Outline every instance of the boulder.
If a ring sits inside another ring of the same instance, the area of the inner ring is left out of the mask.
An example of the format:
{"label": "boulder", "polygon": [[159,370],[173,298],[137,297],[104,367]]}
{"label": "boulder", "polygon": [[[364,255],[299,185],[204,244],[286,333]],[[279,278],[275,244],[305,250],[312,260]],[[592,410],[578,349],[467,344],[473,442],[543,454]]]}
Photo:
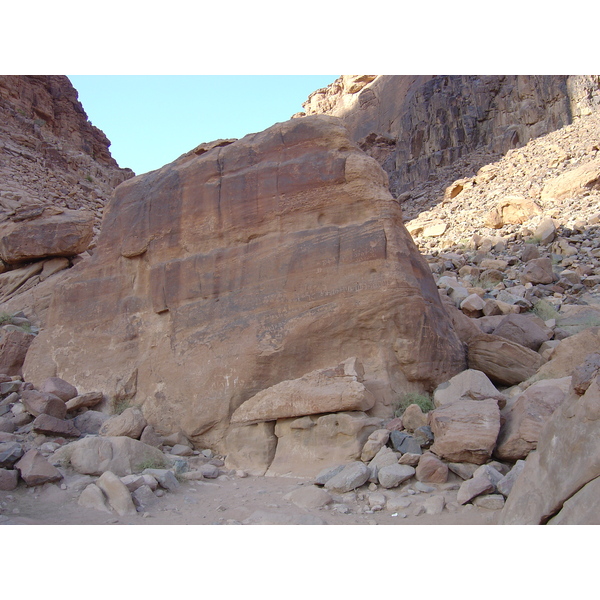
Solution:
{"label": "boulder", "polygon": [[101,392],[91,392],[70,398],[66,403],[67,411],[69,412],[73,412],[82,408],[93,408],[103,401],[104,397]]}
{"label": "boulder", "polygon": [[391,431],[390,440],[394,449],[403,454],[407,453],[414,454],[422,454],[420,441],[413,436],[403,431]]}
{"label": "boulder", "polygon": [[397,487],[401,483],[409,479],[415,475],[416,470],[409,465],[393,464],[392,465],[384,466],[379,469],[378,476],[379,482],[381,486],[387,489]]}
{"label": "boulder", "polygon": [[121,516],[136,514],[136,510],[130,492],[117,475],[109,471],[105,471],[96,482],[97,487],[104,493],[110,506]]}
{"label": "boulder", "polygon": [[109,415],[96,411],[88,410],[74,417],[73,422],[76,428],[83,434],[90,434],[95,435],[99,434],[100,429],[105,421],[109,419]]}
{"label": "boulder", "polygon": [[513,314],[505,316],[493,332],[493,335],[504,338],[537,352],[543,342],[550,340],[553,335],[553,331],[549,328],[545,326],[543,321],[538,317],[519,314]]}
{"label": "boulder", "polygon": [[33,429],[36,433],[40,433],[52,436],[63,437],[80,437],[81,433],[75,426],[73,421],[71,420],[60,419],[47,414],[40,414],[33,422]]}
{"label": "boulder", "polygon": [[214,147],[198,155],[190,153],[157,170],[123,182],[106,208],[95,252],[55,287],[46,323],[27,354],[23,370],[25,379],[36,384],[51,373],[71,382],[81,390],[99,390],[109,399],[126,390],[132,403],[143,406],[145,419],[161,433],[182,430],[198,446],[227,454],[226,440],[232,414],[255,395],[284,381],[291,381],[359,354],[365,368],[364,385],[374,396],[373,416],[390,417],[396,389],[432,388],[465,368],[465,352],[442,305],[431,271],[405,228],[400,205],[389,192],[387,175],[375,160],[356,147],[338,118],[317,115],[280,123],[225,146]]}
{"label": "boulder", "polygon": [[147,424],[142,412],[138,407],[131,407],[124,410],[121,414],[113,416],[104,422],[99,431],[100,435],[108,437],[125,436],[135,439],[139,439],[143,431]]}
{"label": "boulder", "polygon": [[[373,408],[376,399],[355,376],[347,374],[343,363],[334,368],[316,370],[295,380],[284,381],[255,395],[239,407],[231,417],[231,424],[247,424],[265,421],[271,421],[308,415],[348,411],[365,411]],[[355,363],[357,359],[348,359],[348,362]],[[363,372],[361,364],[358,369]]]}
{"label": "boulder", "polygon": [[0,442],[0,468],[12,468],[15,463],[22,457],[24,453],[23,447],[18,441],[7,441],[5,442]]}
{"label": "boulder", "polygon": [[324,486],[327,491],[335,493],[343,493],[351,491],[363,485],[368,480],[370,472],[367,466],[363,463],[359,461],[354,461],[345,466],[340,472],[333,477],[327,480]]}
{"label": "boulder", "polygon": [[39,388],[41,392],[52,394],[58,397],[65,402],[66,402],[74,398],[78,395],[77,389],[72,385],[66,381],[58,377],[49,377],[43,381]]}
{"label": "boulder", "polygon": [[21,400],[25,408],[32,416],[36,417],[42,414],[46,414],[59,419],[64,419],[67,413],[67,408],[65,402],[56,396],[50,393],[34,390],[24,390],[21,394]]}
{"label": "boulder", "polygon": [[19,472],[14,469],[10,469],[0,468],[0,491],[11,491],[17,488],[19,478]]}
{"label": "boulder", "polygon": [[35,338],[35,335],[20,329],[7,330],[6,328],[0,328],[0,373],[8,375],[21,375],[24,361],[29,348],[32,342]]}
{"label": "boulder", "polygon": [[600,513],[598,509],[598,499],[600,492],[600,477],[596,477],[585,485],[565,502],[558,514],[548,521],[548,525],[600,525]]}
{"label": "boulder", "polygon": [[471,501],[476,497],[482,494],[488,494],[493,492],[495,488],[494,484],[485,476],[478,477],[474,477],[463,482],[460,487],[457,494],[457,500],[459,504],[465,504]]}
{"label": "boulder", "polygon": [[412,433],[420,427],[426,426],[428,421],[427,414],[423,412],[419,405],[415,404],[411,404],[406,409],[401,417],[404,427],[408,432]]}
{"label": "boulder", "polygon": [[508,497],[517,478],[523,469],[525,465],[525,460],[517,460],[513,467],[510,470],[496,485],[497,491],[501,493],[504,497]]}
{"label": "boulder", "polygon": [[464,399],[478,400],[493,399],[497,400],[499,407],[503,409],[506,404],[506,398],[503,394],[499,392],[489,379],[483,372],[473,369],[468,369],[456,375],[450,380],[439,385],[434,392],[433,399],[435,406],[438,407],[453,401]]}
{"label": "boulder", "polygon": [[550,284],[558,280],[558,276],[554,274],[552,267],[552,261],[548,258],[537,258],[528,261],[520,273],[520,279],[522,284],[530,283],[534,284]]}
{"label": "boulder", "polygon": [[542,202],[565,199],[566,198],[576,198],[592,190],[600,188],[600,160],[596,159],[570,169],[547,182],[542,190],[541,195]]}
{"label": "boulder", "polygon": [[515,342],[493,335],[482,334],[470,340],[468,344],[468,358],[469,368],[481,371],[487,375],[491,381],[501,385],[510,386],[523,382],[533,376],[543,364],[544,360],[538,353]]}
{"label": "boulder", "polygon": [[501,460],[514,461],[526,458],[530,451],[535,450],[543,426],[556,409],[565,399],[568,395],[571,383],[571,376],[559,379],[551,380],[541,380],[527,388],[511,405],[503,415],[504,421],[499,434],[494,454]]}
{"label": "boulder", "polygon": [[421,456],[415,474],[417,480],[426,483],[446,483],[448,476],[448,466],[432,453],[428,452]]}
{"label": "boulder", "polygon": [[387,429],[379,429],[370,434],[361,452],[360,460],[367,463],[373,459],[381,449],[388,442],[391,432]]}
{"label": "boulder", "polygon": [[564,504],[588,483],[600,476],[600,378],[596,377],[583,396],[573,395],[565,400],[553,413],[542,430],[536,450],[528,455],[523,469],[513,486],[499,520],[500,524],[538,524],[545,523],[559,513]]}
{"label": "boulder", "polygon": [[435,440],[431,448],[431,452],[444,459],[454,462],[468,462],[481,465],[489,459],[495,446],[500,428],[500,413],[497,402],[493,398],[479,401],[469,400],[461,400],[443,405],[430,413],[430,424]]}
{"label": "boulder", "polygon": [[87,437],[71,443],[57,450],[52,457],[53,464],[60,464],[69,465],[79,473],[93,475],[100,475],[106,471],[111,471],[119,476],[140,472],[151,465],[166,465],[166,460],[162,452],[158,449],[128,437]]}
{"label": "boulder", "polygon": [[263,476],[271,464],[275,455],[275,451],[277,444],[277,438],[274,431],[275,423],[271,422],[262,422],[249,425],[243,425],[230,428],[227,434],[227,444],[228,451],[225,461],[225,466],[229,469],[243,469],[251,475],[258,476]]}
{"label": "boulder", "polygon": [[0,257],[5,263],[12,264],[53,256],[68,257],[83,253],[89,246],[94,234],[93,228],[94,222],[94,217],[92,213],[84,210],[71,210],[65,209],[61,213],[48,216],[42,216],[32,220],[16,222],[12,221],[3,223],[0,229]]}
{"label": "boulder", "polygon": [[322,488],[312,485],[310,486],[304,486],[286,495],[284,498],[292,502],[300,508],[311,509],[321,508],[333,502],[332,496]]}
{"label": "boulder", "polygon": [[15,464],[15,468],[19,470],[21,478],[24,480],[27,486],[36,486],[46,483],[60,480],[63,476],[58,469],[51,464],[41,455],[39,451],[35,449],[31,449],[23,455],[23,457]]}
{"label": "boulder", "polygon": [[143,485],[132,492],[131,497],[137,511],[140,512],[144,512],[153,507],[158,501],[158,497],[154,493],[150,486],[146,485]]}
{"label": "boulder", "polygon": [[102,490],[96,484],[91,483],[82,491],[78,499],[78,505],[108,513],[112,512],[111,507],[109,506],[107,498]]}
{"label": "boulder", "polygon": [[336,413],[317,416],[307,416],[296,419],[284,419],[277,421],[274,430],[277,442],[274,458],[265,475],[272,476],[294,475],[305,477],[313,477],[326,467],[359,460],[364,446],[370,434],[380,427],[380,419],[369,417],[363,412],[354,411]]}

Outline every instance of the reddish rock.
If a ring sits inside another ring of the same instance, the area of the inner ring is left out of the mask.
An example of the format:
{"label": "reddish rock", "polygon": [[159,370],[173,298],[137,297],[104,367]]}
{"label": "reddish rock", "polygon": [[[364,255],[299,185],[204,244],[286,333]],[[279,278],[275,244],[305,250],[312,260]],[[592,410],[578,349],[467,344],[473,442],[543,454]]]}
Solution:
{"label": "reddish rock", "polygon": [[35,336],[22,330],[18,329],[7,330],[3,327],[0,331],[0,373],[8,375],[21,375],[22,371],[22,367],[28,350]]}
{"label": "reddish rock", "polygon": [[277,384],[356,356],[365,364],[364,386],[376,396],[372,414],[389,418],[396,389],[415,387],[431,388],[465,368],[464,351],[444,311],[430,269],[404,227],[400,206],[389,193],[387,177],[375,160],[362,153],[349,139],[347,132],[336,118],[318,116],[288,121],[200,155],[188,155],[156,171],[132,179],[119,186],[106,212],[96,250],[54,293],[48,321],[28,353],[23,373],[35,383],[55,369],[56,374],[83,389],[99,390],[110,398],[126,392],[133,402],[143,402],[145,419],[161,433],[181,430],[198,445],[224,452],[230,415],[248,399]]}
{"label": "reddish rock", "polygon": [[19,475],[17,470],[0,468],[0,491],[10,491],[15,490],[18,484]]}
{"label": "reddish rock", "polygon": [[65,402],[66,402],[74,398],[78,395],[77,388],[66,381],[58,377],[50,377],[43,381],[39,388],[41,392],[44,392],[55,395]]}
{"label": "reddish rock", "polygon": [[58,419],[64,419],[67,413],[65,402],[53,394],[34,390],[24,390],[21,395],[21,401],[28,412],[35,417],[45,413]]}
{"label": "reddish rock", "polygon": [[16,463],[15,467],[19,470],[21,477],[28,486],[35,486],[50,482],[57,481],[62,478],[62,474],[51,464],[35,449],[31,449]]}
{"label": "reddish rock", "polygon": [[465,399],[443,405],[430,413],[430,424],[435,440],[430,450],[440,457],[453,462],[468,462],[481,465],[489,459],[495,446],[500,427],[500,412],[496,400],[491,399],[474,401]]}
{"label": "reddish rock", "polygon": [[416,480],[426,483],[446,483],[448,476],[448,466],[433,454],[429,453],[426,453],[422,455],[416,468]]}
{"label": "reddish rock", "polygon": [[38,433],[41,433],[52,436],[78,437],[82,434],[75,426],[72,420],[63,420],[47,414],[40,414],[33,422],[33,430]]}

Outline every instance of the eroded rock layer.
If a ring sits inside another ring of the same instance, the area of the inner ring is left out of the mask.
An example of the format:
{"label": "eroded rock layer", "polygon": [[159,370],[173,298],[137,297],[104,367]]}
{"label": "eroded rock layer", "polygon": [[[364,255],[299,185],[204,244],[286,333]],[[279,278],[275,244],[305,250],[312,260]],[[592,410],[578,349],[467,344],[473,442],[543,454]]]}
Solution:
{"label": "eroded rock layer", "polygon": [[187,155],[161,169],[122,183],[107,209],[97,250],[54,295],[47,328],[39,335],[27,356],[25,371],[31,380],[57,375],[73,382],[81,390],[101,390],[111,398],[128,398],[142,407],[147,421],[164,434],[180,430],[200,444],[218,446],[224,438],[232,412],[260,390],[356,355],[365,367],[364,385],[377,398],[372,414],[391,414],[392,399],[405,390],[430,389],[464,368],[464,352],[440,301],[432,276],[402,224],[401,209],[388,192],[386,176],[378,164],[355,147],[337,118],[316,116],[286,122],[197,156]]}

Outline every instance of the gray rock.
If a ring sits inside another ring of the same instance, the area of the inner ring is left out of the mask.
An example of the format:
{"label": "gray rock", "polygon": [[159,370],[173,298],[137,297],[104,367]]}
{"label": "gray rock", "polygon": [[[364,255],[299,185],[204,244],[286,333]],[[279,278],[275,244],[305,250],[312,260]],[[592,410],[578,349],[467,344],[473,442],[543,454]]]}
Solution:
{"label": "gray rock", "polygon": [[108,415],[97,411],[89,410],[77,416],[73,419],[75,427],[83,434],[90,434],[97,435],[104,422],[111,417]]}
{"label": "gray rock", "polygon": [[494,492],[494,486],[487,477],[477,477],[464,481],[457,493],[457,501],[461,504],[465,504],[481,494],[488,494]]}
{"label": "gray rock", "polygon": [[23,456],[24,452],[23,447],[18,442],[2,442],[0,445],[0,468],[10,468]]}
{"label": "gray rock", "polygon": [[18,485],[19,475],[17,470],[0,468],[0,491],[11,491],[15,489]]}
{"label": "gray rock", "polygon": [[326,468],[319,472],[315,478],[314,483],[317,485],[324,485],[330,479],[339,473],[344,469],[345,465],[339,465],[335,467],[330,467]]}
{"label": "gray rock", "polygon": [[109,504],[120,516],[135,514],[136,510],[130,493],[119,477],[110,471],[105,471],[96,482],[96,484],[106,496]]}
{"label": "gray rock", "polygon": [[293,491],[285,496],[285,499],[289,500],[301,508],[311,509],[320,508],[332,503],[333,499],[331,495],[323,489],[314,485],[309,486],[303,486],[300,488]]}
{"label": "gray rock", "polygon": [[180,485],[174,474],[172,470],[166,469],[154,469],[150,468],[145,470],[141,473],[144,475],[148,474],[153,476],[158,482],[161,487],[169,491],[173,491],[177,489]]}
{"label": "gray rock", "polygon": [[491,494],[487,495],[478,496],[473,499],[473,504],[480,508],[484,508],[490,510],[501,510],[504,506],[505,501],[503,496],[499,494]]}
{"label": "gray rock", "polygon": [[515,464],[511,470],[496,484],[496,488],[504,497],[508,497],[517,478],[522,471],[525,465],[525,460],[517,460]]}
{"label": "gray rock", "polygon": [[422,454],[421,445],[419,441],[414,437],[402,431],[391,431],[390,440],[395,450],[402,453]]}
{"label": "gray rock", "polygon": [[395,487],[414,476],[416,471],[415,468],[407,465],[394,464],[396,465],[390,465],[380,468],[378,474],[379,482],[383,487],[388,489]]}
{"label": "gray rock", "polygon": [[425,493],[429,493],[433,492],[437,489],[436,488],[423,482],[419,481],[417,481],[414,486],[414,488],[420,492]]}
{"label": "gray rock", "polygon": [[108,513],[113,513],[109,505],[106,497],[103,491],[95,484],[91,483],[81,493],[78,500],[78,504],[86,508],[90,508]]}
{"label": "gray rock", "polygon": [[143,512],[149,509],[158,502],[158,498],[148,485],[144,484],[134,490],[131,495],[134,504],[138,512]]}
{"label": "gray rock", "polygon": [[423,506],[425,510],[426,514],[433,515],[439,515],[442,513],[445,506],[445,499],[443,495],[436,495],[428,498],[424,501]]}
{"label": "gray rock", "polygon": [[370,473],[369,467],[360,461],[355,461],[345,466],[344,469],[325,483],[325,488],[329,491],[336,493],[344,493],[355,489],[361,486],[368,481]]}

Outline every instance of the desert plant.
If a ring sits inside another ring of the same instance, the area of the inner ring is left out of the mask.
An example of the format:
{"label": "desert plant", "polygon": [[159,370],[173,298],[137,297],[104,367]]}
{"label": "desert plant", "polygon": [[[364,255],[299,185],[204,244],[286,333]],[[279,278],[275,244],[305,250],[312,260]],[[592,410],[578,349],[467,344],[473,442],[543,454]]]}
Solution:
{"label": "desert plant", "polygon": [[117,398],[113,400],[112,406],[112,410],[113,414],[118,415],[122,413],[127,409],[131,407],[131,402],[127,399],[121,398]]}
{"label": "desert plant", "polygon": [[0,325],[2,325],[10,323],[12,319],[13,314],[12,316],[11,314],[6,312],[2,312],[1,314],[0,312]]}
{"label": "desert plant", "polygon": [[552,304],[545,300],[541,299],[534,306],[532,310],[539,317],[544,321],[552,319],[558,319],[560,315],[552,305]]}
{"label": "desert plant", "polygon": [[149,458],[136,465],[134,472],[141,472],[146,469],[164,469],[167,465],[166,460],[163,460],[155,458]]}
{"label": "desert plant", "polygon": [[423,413],[429,412],[435,408],[431,396],[428,394],[423,394],[412,392],[403,395],[400,400],[394,414],[398,417],[402,416],[407,407],[413,404],[417,404],[421,409]]}

